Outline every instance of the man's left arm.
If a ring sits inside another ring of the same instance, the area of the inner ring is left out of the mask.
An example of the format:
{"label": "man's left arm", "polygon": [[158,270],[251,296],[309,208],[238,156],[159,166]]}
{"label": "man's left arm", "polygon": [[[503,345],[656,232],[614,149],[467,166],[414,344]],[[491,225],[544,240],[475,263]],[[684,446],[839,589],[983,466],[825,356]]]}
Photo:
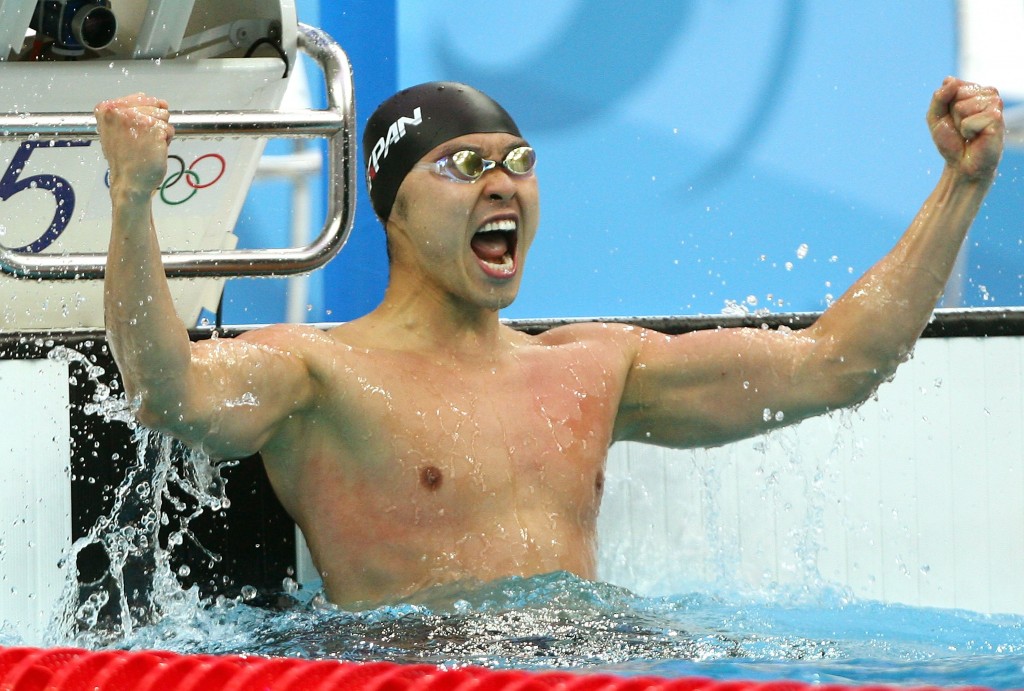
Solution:
{"label": "man's left arm", "polygon": [[745,329],[724,330],[671,337],[647,333],[640,338],[620,409],[616,437],[682,447],[713,445],[756,434],[767,429],[863,401],[907,358],[942,293],[964,238],[992,182],[1001,155],[1004,130],[1001,99],[996,91],[948,77],[934,95],[926,118],[935,143],[946,164],[937,185],[895,247],[852,286],[809,328],[795,333]]}

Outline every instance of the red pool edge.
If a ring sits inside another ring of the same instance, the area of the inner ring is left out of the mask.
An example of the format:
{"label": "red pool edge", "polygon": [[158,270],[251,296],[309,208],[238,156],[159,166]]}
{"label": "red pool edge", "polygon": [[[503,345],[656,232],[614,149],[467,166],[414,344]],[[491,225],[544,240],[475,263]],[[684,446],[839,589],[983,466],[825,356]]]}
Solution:
{"label": "red pool edge", "polygon": [[[698,677],[666,678],[647,676],[625,677],[602,673],[549,671],[495,670],[478,667],[443,668],[432,665],[383,662],[363,663],[236,655],[184,655],[162,651],[92,651],[76,648],[49,648],[13,647],[0,649],[0,690],[121,691],[301,690],[422,691],[696,691],[840,691],[846,689],[878,691],[908,691],[908,687],[877,685],[852,686],[791,681],[724,681]],[[984,687],[957,687],[977,691]],[[918,686],[918,690],[939,688]]]}

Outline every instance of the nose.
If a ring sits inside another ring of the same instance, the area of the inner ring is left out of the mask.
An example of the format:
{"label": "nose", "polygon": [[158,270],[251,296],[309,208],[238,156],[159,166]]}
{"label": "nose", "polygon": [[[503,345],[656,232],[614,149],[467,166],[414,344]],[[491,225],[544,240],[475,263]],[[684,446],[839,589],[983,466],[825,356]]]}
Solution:
{"label": "nose", "polygon": [[514,178],[506,169],[501,166],[496,167],[484,173],[481,182],[485,187],[484,193],[493,201],[507,201],[511,199],[515,196],[517,189],[517,184]]}

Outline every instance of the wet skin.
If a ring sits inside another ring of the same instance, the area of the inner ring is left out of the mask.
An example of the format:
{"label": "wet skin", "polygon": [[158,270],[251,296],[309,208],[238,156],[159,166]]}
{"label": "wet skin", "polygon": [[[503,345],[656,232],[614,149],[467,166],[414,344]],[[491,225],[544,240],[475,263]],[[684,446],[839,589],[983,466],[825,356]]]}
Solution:
{"label": "wet skin", "polygon": [[308,348],[305,356],[315,379],[329,382],[309,413],[287,421],[262,451],[272,484],[288,510],[302,528],[333,600],[346,603],[407,596],[428,585],[462,579],[488,580],[502,576],[567,570],[587,577],[594,577],[594,537],[606,454],[628,365],[599,334],[557,334],[536,338],[509,331],[500,350],[463,357],[391,348],[372,342],[357,323],[323,334],[300,327],[286,327],[290,343],[301,331]]}
{"label": "wet skin", "polygon": [[[564,570],[594,578],[594,541],[606,453],[611,442],[630,439],[679,448],[718,445],[864,400],[907,357],[942,292],[965,235],[995,175],[1003,140],[1002,104],[996,91],[949,78],[935,93],[926,120],[945,165],[934,190],[897,244],[810,327],[797,333],[756,329],[723,329],[671,337],[622,325],[577,324],[530,337],[501,325],[497,313],[514,299],[539,221],[538,181],[494,168],[473,184],[459,184],[420,168],[405,177],[386,229],[393,263],[383,304],[361,319],[324,332],[304,325],[276,325],[238,337],[192,344],[175,312],[161,267],[151,208],[153,192],[165,176],[167,149],[173,135],[165,102],[140,94],[100,104],[96,110],[104,152],[111,169],[112,229],[104,293],[108,336],[128,394],[139,402],[138,419],[219,457],[242,457],[260,451],[278,497],[303,529],[330,599],[346,606],[405,598],[432,584]],[[475,134],[443,144],[422,159],[426,163],[468,146],[497,161],[523,141],[505,134]]]}
{"label": "wet skin", "polygon": [[[460,579],[480,580],[565,570],[589,577],[595,576],[594,538],[606,456],[630,363],[621,344],[605,335],[625,328],[588,325],[532,338],[497,324],[496,313],[514,299],[527,252],[537,228],[537,180],[494,171],[475,184],[456,184],[429,172],[413,171],[403,185],[389,227],[393,275],[383,304],[370,315],[324,334],[306,327],[275,327],[247,337],[277,349],[300,349],[313,381],[323,383],[308,414],[288,419],[261,450],[274,488],[304,532],[332,600],[345,604],[408,596],[429,585]],[[424,157],[430,161],[462,148],[473,148],[498,160],[523,141],[508,135],[474,135],[448,142]],[[496,220],[515,222],[515,233],[478,245],[473,235]]]}

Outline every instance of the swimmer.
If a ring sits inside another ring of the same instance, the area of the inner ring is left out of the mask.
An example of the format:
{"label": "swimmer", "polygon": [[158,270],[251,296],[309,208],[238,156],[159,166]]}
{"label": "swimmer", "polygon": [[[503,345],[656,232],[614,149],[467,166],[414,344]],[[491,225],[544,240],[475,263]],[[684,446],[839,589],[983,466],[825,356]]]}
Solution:
{"label": "swimmer", "polygon": [[[435,584],[564,571],[595,578],[595,528],[608,446],[616,441],[633,440],[677,448],[719,445],[863,401],[907,358],[941,294],[963,240],[995,176],[1005,130],[997,91],[948,77],[934,94],[926,119],[944,166],[936,186],[898,244],[808,328],[797,332],[727,328],[672,336],[623,324],[577,323],[530,336],[499,323],[499,311],[515,299],[540,219],[535,153],[509,114],[492,99],[465,84],[433,83],[404,90],[381,105],[367,124],[363,152],[374,210],[385,227],[391,269],[383,303],[362,318],[324,330],[305,325],[273,325],[233,338],[191,342],[171,303],[151,214],[152,196],[163,179],[173,130],[166,101],[140,94],[101,103],[96,109],[103,149],[109,163],[113,217],[105,287],[106,326],[114,356],[140,421],[219,457],[241,458],[259,452],[278,497],[303,531],[330,600],[344,606],[400,600]],[[765,409],[785,413],[765,421]]]}

